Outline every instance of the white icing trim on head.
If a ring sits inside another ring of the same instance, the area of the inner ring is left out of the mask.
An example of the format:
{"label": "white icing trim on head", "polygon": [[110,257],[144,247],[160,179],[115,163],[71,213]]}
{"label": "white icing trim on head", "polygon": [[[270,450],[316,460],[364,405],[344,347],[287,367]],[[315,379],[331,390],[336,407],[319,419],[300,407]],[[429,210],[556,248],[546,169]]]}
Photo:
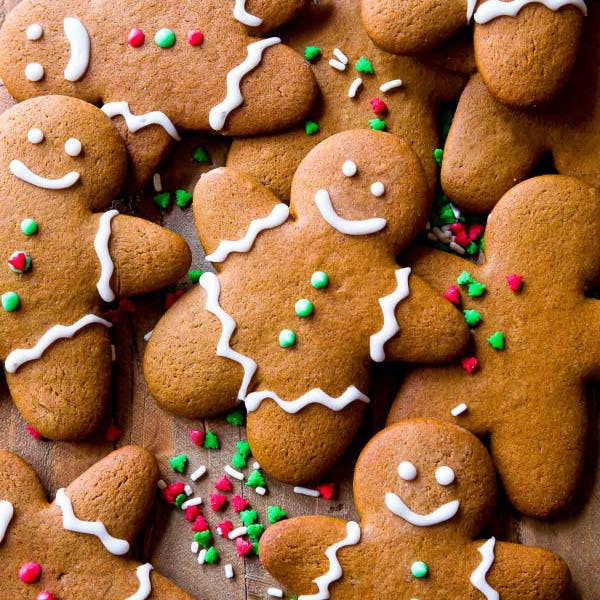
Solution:
{"label": "white icing trim on head", "polygon": [[41,80],[44,76],[45,72],[44,68],[42,64],[35,62],[33,62],[26,65],[25,70],[25,75],[28,80],[32,82],[37,82]]}
{"label": "white icing trim on head", "polygon": [[482,561],[470,576],[470,583],[485,596],[487,600],[500,600],[500,594],[490,586],[486,579],[486,575],[493,564],[495,558],[494,551],[496,540],[494,536],[477,549],[482,556]]}
{"label": "white icing trim on head", "polygon": [[389,492],[385,494],[385,504],[388,509],[397,516],[403,519],[412,525],[421,527],[439,524],[451,519],[455,516],[460,506],[460,500],[455,500],[451,501],[441,506],[429,514],[424,515],[414,512],[394,493]]}
{"label": "white icing trim on head", "polygon": [[257,67],[261,63],[264,50],[269,47],[281,43],[280,37],[271,37],[252,43],[247,46],[247,58],[241,63],[235,67],[227,74],[226,81],[227,90],[225,99],[219,104],[215,106],[210,110],[209,117],[209,123],[212,129],[216,131],[221,131],[224,127],[229,114],[243,103],[244,99],[240,89],[242,78]]}
{"label": "white icing trim on head", "polygon": [[245,6],[247,0],[235,0],[235,4],[234,8],[233,13],[234,18],[241,23],[247,26],[254,27],[258,27],[263,23],[263,19],[260,18],[247,12]]}
{"label": "white icing trim on head", "polygon": [[310,404],[320,404],[334,411],[341,411],[354,401],[360,401],[367,404],[371,401],[369,398],[354,386],[349,386],[342,395],[336,398],[332,397],[319,388],[313,389],[293,401],[283,401],[275,392],[269,391],[263,391],[253,392],[247,395],[245,399],[245,405],[248,412],[256,411],[264,400],[269,399],[273,400],[282,410],[289,414],[296,414]]}
{"label": "white icing trim on head", "polygon": [[86,28],[82,22],[78,19],[73,17],[68,17],[64,19],[64,31],[70,46],[70,59],[64,72],[64,78],[68,81],[75,82],[81,79],[84,75],[89,67],[90,55],[90,38]]}
{"label": "white icing trim on head", "polygon": [[542,4],[547,8],[553,11],[556,11],[565,6],[572,5],[579,9],[587,17],[587,7],[584,0],[511,0],[507,1],[497,0],[488,0],[478,6],[474,14],[474,21],[479,24],[485,24],[499,17],[504,16],[516,17],[521,10],[527,5],[535,3]]}
{"label": "white icing trim on head", "polygon": [[380,331],[370,336],[370,356],[373,361],[378,362],[383,362],[385,358],[384,344],[401,331],[395,315],[395,310],[399,303],[408,297],[410,293],[409,282],[408,284],[411,269],[407,267],[395,271],[397,286],[395,290],[390,294],[379,299],[379,302],[384,319],[383,325]]}
{"label": "white icing trim on head", "polygon": [[349,88],[348,95],[349,98],[355,98],[359,89],[363,84],[362,78],[358,77],[351,84]]}
{"label": "white icing trim on head", "polygon": [[32,41],[37,41],[42,38],[43,34],[43,27],[39,24],[32,24],[27,27],[26,32],[26,36],[27,40]]}
{"label": "white icing trim on head", "polygon": [[173,123],[165,113],[158,111],[154,111],[140,115],[136,115],[131,112],[128,102],[124,101],[112,102],[102,105],[101,110],[111,119],[119,115],[124,118],[128,129],[131,133],[135,133],[141,129],[153,125],[160,125],[175,141],[180,141],[181,139]]}
{"label": "white icing trim on head", "polygon": [[218,277],[214,273],[204,272],[200,278],[199,282],[201,286],[206,292],[206,300],[205,309],[209,312],[217,317],[221,323],[222,331],[220,338],[217,344],[216,355],[232,360],[238,363],[243,367],[244,375],[241,385],[238,392],[238,399],[243,400],[246,396],[249,385],[257,369],[257,363],[250,358],[233,350],[230,346],[230,340],[237,326],[235,320],[227,313],[222,308],[219,303],[221,288]]}
{"label": "white icing trim on head", "polygon": [[152,594],[152,589],[150,577],[150,572],[155,568],[149,563],[138,566],[136,570],[136,575],[139,583],[139,587],[135,594],[130,596],[125,600],[145,600]]}
{"label": "white icing trim on head", "polygon": [[99,221],[98,228],[94,241],[94,246],[101,268],[101,274],[96,286],[101,299],[106,302],[110,302],[114,301],[116,296],[110,285],[110,281],[114,271],[114,264],[109,249],[109,242],[111,234],[111,223],[113,218],[120,213],[116,210],[111,210],[102,214]]}
{"label": "white icing trim on head", "polygon": [[2,543],[14,514],[14,508],[11,502],[4,500],[0,500],[0,544]]}
{"label": "white icing trim on head", "polygon": [[10,162],[9,168],[11,173],[20,180],[40,188],[51,190],[61,190],[69,188],[76,184],[80,178],[80,174],[74,171],[69,173],[62,177],[57,179],[51,179],[42,177],[36,174],[32,171],[22,162],[18,160],[14,160]]}
{"label": "white icing trim on head", "polygon": [[316,205],[325,221],[335,229],[341,233],[349,235],[366,235],[375,233],[386,227],[387,221],[382,218],[374,218],[363,220],[350,220],[340,217],[335,210],[332,204],[328,190],[321,189],[316,192],[314,199]]}
{"label": "white icing trim on head", "polygon": [[247,232],[244,237],[236,241],[224,240],[220,242],[216,251],[206,256],[206,260],[219,263],[225,261],[229,254],[234,252],[245,253],[251,249],[257,237],[262,231],[275,228],[281,225],[288,219],[290,210],[286,204],[278,203],[272,210],[270,214],[266,217],[254,220],[250,224]]}
{"label": "white icing trim on head", "polygon": [[71,501],[62,487],[56,492],[55,504],[61,509],[62,513],[63,528],[69,531],[96,536],[111,554],[121,556],[127,553],[130,547],[129,542],[112,536],[108,533],[104,524],[99,521],[83,521],[77,518],[74,513]]}
{"label": "white icing trim on head", "polygon": [[80,319],[71,326],[60,325],[56,325],[50,328],[31,349],[17,349],[12,351],[6,358],[4,362],[4,367],[7,372],[12,374],[16,372],[18,368],[27,362],[40,359],[45,351],[53,344],[61,339],[71,338],[80,330],[92,324],[99,324],[109,328],[113,326],[110,322],[94,315],[88,314]]}
{"label": "white icing trim on head", "polygon": [[343,571],[340,563],[337,557],[337,552],[342,548],[355,545],[359,543],[361,538],[361,533],[360,526],[355,521],[349,521],[346,525],[347,534],[345,538],[329,547],[324,553],[329,561],[329,569],[327,573],[313,580],[319,590],[318,594],[302,595],[298,596],[298,600],[327,600],[330,598],[329,587],[332,583],[340,579],[343,575]]}
{"label": "white icing trim on head", "polygon": [[467,16],[466,14],[467,19],[466,21],[468,25],[470,23],[474,13],[478,0],[467,0]]}

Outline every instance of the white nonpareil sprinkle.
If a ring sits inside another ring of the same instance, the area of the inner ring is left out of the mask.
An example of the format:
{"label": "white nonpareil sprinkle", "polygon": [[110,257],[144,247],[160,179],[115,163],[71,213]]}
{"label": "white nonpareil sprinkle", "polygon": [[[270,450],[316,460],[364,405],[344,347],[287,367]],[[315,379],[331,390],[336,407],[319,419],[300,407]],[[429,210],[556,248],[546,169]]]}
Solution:
{"label": "white nonpareil sprinkle", "polygon": [[193,491],[191,487],[189,485],[185,485],[184,490],[185,494],[188,496],[192,495]]}
{"label": "white nonpareil sprinkle", "polygon": [[317,490],[307,488],[299,486],[295,486],[292,491],[297,494],[304,495],[312,497],[319,497],[321,493]]}
{"label": "white nonpareil sprinkle", "polygon": [[228,564],[224,566],[225,577],[228,579],[232,579],[234,575],[234,573],[233,568],[231,564]]}
{"label": "white nonpareil sprinkle", "polygon": [[355,98],[357,93],[359,89],[362,85],[363,83],[362,79],[358,76],[352,83],[349,88],[348,95],[349,98]]}
{"label": "white nonpareil sprinkle", "polygon": [[348,57],[343,53],[341,49],[337,48],[336,47],[333,51],[334,56],[342,63],[345,65],[347,65],[349,61]]}
{"label": "white nonpareil sprinkle", "polygon": [[153,177],[153,185],[155,192],[159,193],[162,192],[163,187],[162,186],[162,181],[161,176],[159,173],[155,173]]}
{"label": "white nonpareil sprinkle", "polygon": [[454,241],[451,241],[449,244],[450,249],[451,249],[461,255],[465,254],[465,249]]}
{"label": "white nonpareil sprinkle", "polygon": [[256,461],[253,464],[253,469],[256,470],[260,470],[261,468],[260,464]]}
{"label": "white nonpareil sprinkle", "polygon": [[279,598],[283,598],[283,592],[281,589],[277,588],[269,588],[267,591],[268,596]]}
{"label": "white nonpareil sprinkle", "polygon": [[153,330],[150,331],[144,335],[144,339],[146,342],[149,341],[153,333]]}
{"label": "white nonpareil sprinkle", "polygon": [[245,527],[238,527],[230,532],[228,535],[228,539],[232,540],[238,537],[240,537],[247,534],[247,528]]}
{"label": "white nonpareil sprinkle", "polygon": [[200,497],[194,497],[184,502],[181,506],[181,510],[186,510],[188,507],[195,506],[202,504],[202,498]]}
{"label": "white nonpareil sprinkle", "polygon": [[199,550],[199,542],[194,541],[191,545],[191,551],[193,554],[197,554]]}
{"label": "white nonpareil sprinkle", "polygon": [[255,488],[255,492],[259,495],[263,496],[265,495],[267,490],[263,487],[261,486],[259,486]]}
{"label": "white nonpareil sprinkle", "polygon": [[225,473],[238,480],[242,481],[244,478],[244,474],[234,469],[231,466],[227,465],[224,468]]}
{"label": "white nonpareil sprinkle", "polygon": [[334,68],[340,71],[345,71],[346,69],[346,65],[339,61],[335,59],[331,59],[329,62],[329,65]]}
{"label": "white nonpareil sprinkle", "polygon": [[203,565],[205,562],[207,551],[207,549],[203,549],[199,552],[198,559],[198,564]]}
{"label": "white nonpareil sprinkle", "polygon": [[198,469],[191,474],[190,479],[194,482],[201,478],[206,472],[207,470],[205,465],[201,465]]}
{"label": "white nonpareil sprinkle", "polygon": [[451,415],[455,417],[456,417],[462,414],[466,411],[468,407],[465,403],[461,403],[455,407],[451,410]]}
{"label": "white nonpareil sprinkle", "polygon": [[401,87],[403,83],[401,79],[394,79],[396,80],[391,80],[387,82],[386,82],[380,86],[380,91],[386,93],[394,89]]}
{"label": "white nonpareil sprinkle", "polygon": [[167,483],[163,480],[162,479],[158,481],[157,486],[160,490],[164,490],[167,486]]}

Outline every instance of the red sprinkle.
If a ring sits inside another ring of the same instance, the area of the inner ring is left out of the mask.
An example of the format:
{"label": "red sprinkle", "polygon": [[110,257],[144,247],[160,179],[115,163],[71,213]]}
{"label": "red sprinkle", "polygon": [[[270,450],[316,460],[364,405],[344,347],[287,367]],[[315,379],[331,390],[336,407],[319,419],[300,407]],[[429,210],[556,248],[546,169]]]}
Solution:
{"label": "red sprinkle", "polygon": [[145,35],[140,29],[134,28],[129,32],[127,40],[129,45],[134,48],[138,48],[142,46],[145,40]]}
{"label": "red sprinkle", "polygon": [[192,531],[197,532],[201,532],[209,529],[208,523],[203,515],[199,515],[196,519],[192,526]]}
{"label": "red sprinkle", "polygon": [[216,512],[222,509],[227,501],[227,499],[224,495],[218,494],[210,494],[209,499],[209,503],[212,510]]}
{"label": "red sprinkle", "polygon": [[252,548],[252,544],[240,537],[235,539],[235,543],[238,554],[239,557],[243,556],[248,555]]}
{"label": "red sprinkle", "polygon": [[233,525],[231,521],[227,520],[225,520],[217,525],[216,530],[218,534],[224,537],[228,537],[229,533],[233,530]]}
{"label": "red sprinkle", "polygon": [[512,291],[517,292],[522,288],[523,276],[515,274],[505,276],[509,287]]}
{"label": "red sprinkle", "polygon": [[459,287],[457,285],[453,285],[448,288],[444,294],[444,298],[450,302],[456,305],[460,304],[461,299]]}
{"label": "red sprinkle", "polygon": [[47,591],[42,591],[36,596],[36,600],[55,600],[55,597],[51,592]]}
{"label": "red sprinkle", "polygon": [[18,252],[13,257],[8,259],[8,264],[12,266],[16,269],[21,271],[25,270],[27,259],[27,255],[23,252]]}
{"label": "red sprinkle", "polygon": [[479,224],[474,224],[470,226],[469,231],[469,236],[470,240],[475,241],[479,238],[480,238],[484,231],[484,226]]}
{"label": "red sprinkle", "polygon": [[467,357],[461,359],[461,363],[463,368],[467,373],[472,374],[478,366],[479,362],[476,357]]}
{"label": "red sprinkle", "polygon": [[231,503],[235,512],[238,513],[245,509],[249,506],[249,502],[245,499],[238,495],[236,495],[232,497]]}
{"label": "red sprinkle", "polygon": [[205,435],[204,431],[195,429],[191,429],[193,430],[190,430],[190,437],[194,444],[198,446],[203,446],[205,439]]}
{"label": "red sprinkle", "polygon": [[323,498],[330,500],[333,498],[335,491],[335,483],[326,483],[316,487],[320,493]]}
{"label": "red sprinkle", "polygon": [[42,571],[41,567],[38,563],[34,562],[28,562],[19,567],[18,572],[18,576],[21,581],[27,584],[35,583],[40,579]]}
{"label": "red sprinkle", "polygon": [[106,432],[106,440],[110,442],[113,442],[120,438],[122,434],[122,430],[114,425],[115,424],[110,424]]}
{"label": "red sprinkle", "polygon": [[193,506],[188,506],[185,510],[185,519],[189,522],[194,523],[196,520],[201,514],[201,512],[197,505],[191,505]]}
{"label": "red sprinkle", "polygon": [[169,503],[174,505],[176,497],[183,493],[184,493],[185,485],[181,482],[177,482],[168,485],[162,492],[162,495],[165,501]]}
{"label": "red sprinkle", "polygon": [[467,247],[471,241],[466,231],[461,231],[456,234],[454,239],[455,243],[459,244],[460,246]]}
{"label": "red sprinkle", "polygon": [[456,235],[467,230],[464,224],[460,223],[454,223],[450,225],[450,231],[455,235]]}
{"label": "red sprinkle", "polygon": [[388,108],[385,102],[379,98],[374,98],[370,99],[370,103],[374,114],[378,115],[387,112]]}
{"label": "red sprinkle", "polygon": [[31,436],[35,439],[38,440],[42,440],[43,436],[34,428],[30,425],[26,425],[26,429]]}
{"label": "red sprinkle", "polygon": [[192,30],[188,32],[187,41],[192,46],[198,46],[202,44],[204,40],[204,35],[201,31],[197,30]]}
{"label": "red sprinkle", "polygon": [[226,477],[228,476],[224,475],[214,484],[215,489],[219,491],[226,492],[231,492],[232,490],[232,486],[231,481]]}

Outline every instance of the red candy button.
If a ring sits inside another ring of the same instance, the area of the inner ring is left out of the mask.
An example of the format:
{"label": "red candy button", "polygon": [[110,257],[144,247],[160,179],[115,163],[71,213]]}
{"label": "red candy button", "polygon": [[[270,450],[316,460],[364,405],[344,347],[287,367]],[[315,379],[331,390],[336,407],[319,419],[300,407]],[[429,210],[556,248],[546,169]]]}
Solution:
{"label": "red candy button", "polygon": [[42,591],[36,596],[36,600],[55,600],[55,597],[51,592],[47,591]]}
{"label": "red candy button", "polygon": [[204,35],[201,31],[197,30],[192,30],[188,32],[187,41],[192,46],[198,46],[202,44],[204,39]]}
{"label": "red candy button", "polygon": [[128,43],[131,47],[136,48],[142,46],[145,40],[145,35],[140,29],[134,28],[129,32],[128,37]]}
{"label": "red candy button", "polygon": [[38,563],[34,562],[30,562],[22,565],[18,570],[18,575],[20,580],[25,583],[29,584],[37,582],[41,578],[42,568]]}

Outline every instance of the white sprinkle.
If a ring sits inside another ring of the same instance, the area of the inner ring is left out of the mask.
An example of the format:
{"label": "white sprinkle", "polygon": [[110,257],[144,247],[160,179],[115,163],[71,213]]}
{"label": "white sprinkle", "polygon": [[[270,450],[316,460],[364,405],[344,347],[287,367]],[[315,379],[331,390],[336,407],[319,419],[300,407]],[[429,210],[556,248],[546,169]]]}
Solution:
{"label": "white sprinkle", "polygon": [[458,220],[461,216],[462,214],[460,210],[455,206],[451,203],[449,203],[452,211],[454,215],[455,219],[457,219]]}
{"label": "white sprinkle", "polygon": [[255,492],[260,495],[263,496],[265,495],[267,490],[263,487],[261,486],[259,486],[255,488]]}
{"label": "white sprinkle", "polygon": [[462,414],[466,411],[468,407],[465,403],[461,403],[455,407],[451,410],[451,415],[455,417],[456,417]]}
{"label": "white sprinkle", "polygon": [[387,82],[386,82],[380,86],[380,91],[386,93],[392,90],[402,86],[403,83],[401,79],[395,79]]}
{"label": "white sprinkle", "polygon": [[459,254],[464,255],[465,253],[465,249],[454,241],[451,241],[449,245],[450,249],[451,249]]}
{"label": "white sprinkle", "polygon": [[206,555],[207,553],[207,549],[204,549],[200,550],[197,561],[198,561],[198,564],[203,565],[205,562]]}
{"label": "white sprinkle", "polygon": [[283,592],[281,589],[277,588],[270,588],[267,590],[267,594],[272,597],[283,598]]}
{"label": "white sprinkle", "polygon": [[342,63],[345,65],[347,65],[349,61],[348,57],[338,48],[335,48],[333,51],[334,56]]}
{"label": "white sprinkle", "polygon": [[190,479],[194,482],[201,478],[206,472],[206,466],[202,465],[199,468],[191,474]]}
{"label": "white sprinkle", "polygon": [[153,185],[155,192],[159,193],[163,191],[162,183],[162,179],[160,174],[159,173],[155,173],[153,177]]}
{"label": "white sprinkle", "polygon": [[240,537],[247,534],[247,528],[243,526],[235,529],[231,531],[228,535],[228,539],[232,540],[238,537]]}
{"label": "white sprinkle", "polygon": [[358,76],[352,83],[349,88],[348,94],[349,98],[355,98],[357,93],[359,89],[362,85],[363,83],[362,79]]}
{"label": "white sprinkle", "polygon": [[157,486],[160,490],[164,490],[167,486],[167,483],[163,480],[162,479],[158,481]]}
{"label": "white sprinkle", "polygon": [[299,486],[295,486],[292,491],[297,494],[309,496],[314,497],[319,497],[321,493],[317,490],[307,488]]}
{"label": "white sprinkle", "polygon": [[225,473],[238,480],[242,481],[244,478],[244,474],[234,469],[229,465],[226,465],[224,468]]}
{"label": "white sprinkle", "polygon": [[335,59],[331,59],[329,62],[329,65],[334,68],[340,71],[345,71],[347,66],[343,63]]}
{"label": "white sprinkle", "polygon": [[115,362],[116,360],[116,348],[114,344],[111,344],[111,358],[112,362]]}
{"label": "white sprinkle", "polygon": [[202,498],[198,496],[190,499],[184,502],[181,507],[182,510],[186,510],[188,507],[195,506],[202,504]]}
{"label": "white sprinkle", "polygon": [[228,564],[224,566],[225,577],[228,579],[232,579],[234,575],[234,573],[233,568],[231,564]]}
{"label": "white sprinkle", "polygon": [[149,341],[153,333],[153,330],[150,331],[144,335],[144,339],[146,342]]}
{"label": "white sprinkle", "polygon": [[193,554],[197,554],[199,550],[199,542],[195,541],[191,543],[191,551]]}
{"label": "white sprinkle", "polygon": [[192,495],[193,491],[191,487],[189,485],[185,485],[184,490],[185,494],[188,496]]}
{"label": "white sprinkle", "polygon": [[376,182],[371,185],[371,194],[376,197],[382,197],[385,192],[385,187],[383,183],[379,181]]}
{"label": "white sprinkle", "polygon": [[253,464],[253,469],[256,470],[260,470],[261,468],[259,462],[255,461]]}
{"label": "white sprinkle", "polygon": [[441,230],[445,233],[451,233],[450,225],[448,224],[441,226]]}
{"label": "white sprinkle", "polygon": [[451,239],[451,235],[442,231],[440,228],[436,227],[432,228],[432,233],[436,236],[437,240],[443,243],[450,243]]}

